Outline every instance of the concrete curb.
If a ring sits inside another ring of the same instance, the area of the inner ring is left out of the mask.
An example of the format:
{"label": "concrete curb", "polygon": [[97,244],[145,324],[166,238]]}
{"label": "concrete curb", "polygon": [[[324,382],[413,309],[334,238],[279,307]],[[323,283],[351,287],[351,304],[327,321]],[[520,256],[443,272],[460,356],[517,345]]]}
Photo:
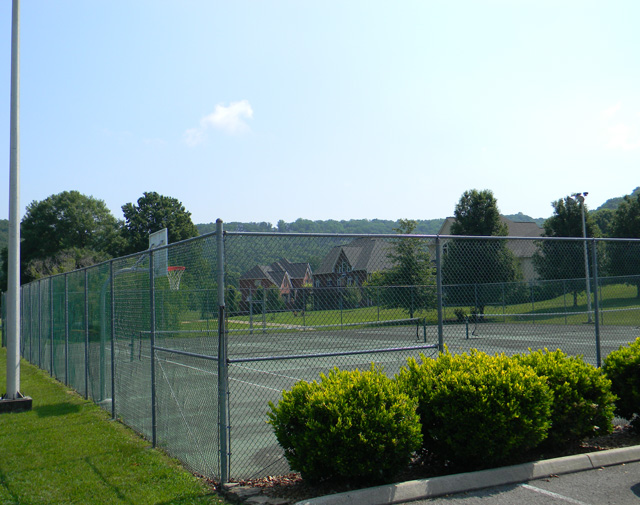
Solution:
{"label": "concrete curb", "polygon": [[585,454],[576,455],[500,468],[412,481],[346,492],[299,501],[294,505],[386,505],[481,489],[496,486],[520,483],[535,479],[626,463],[640,461],[640,445]]}

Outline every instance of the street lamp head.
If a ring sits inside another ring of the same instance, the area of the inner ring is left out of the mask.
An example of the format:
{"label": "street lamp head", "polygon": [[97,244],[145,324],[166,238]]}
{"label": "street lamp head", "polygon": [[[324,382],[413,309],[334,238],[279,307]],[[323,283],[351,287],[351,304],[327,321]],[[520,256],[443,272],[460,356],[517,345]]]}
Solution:
{"label": "street lamp head", "polygon": [[584,203],[585,198],[588,194],[588,192],[584,192],[580,193],[576,193],[572,195],[570,195],[581,203]]}

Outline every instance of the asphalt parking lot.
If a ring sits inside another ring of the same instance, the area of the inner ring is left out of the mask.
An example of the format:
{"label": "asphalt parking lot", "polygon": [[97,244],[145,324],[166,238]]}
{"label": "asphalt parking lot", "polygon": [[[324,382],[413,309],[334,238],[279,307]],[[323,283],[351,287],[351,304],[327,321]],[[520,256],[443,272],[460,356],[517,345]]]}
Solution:
{"label": "asphalt parking lot", "polygon": [[407,502],[412,505],[449,505],[453,504],[466,505],[507,505],[525,503],[529,505],[602,505],[606,504],[617,505],[640,505],[640,462],[634,462],[534,480],[524,483],[499,486],[486,489],[422,500]]}

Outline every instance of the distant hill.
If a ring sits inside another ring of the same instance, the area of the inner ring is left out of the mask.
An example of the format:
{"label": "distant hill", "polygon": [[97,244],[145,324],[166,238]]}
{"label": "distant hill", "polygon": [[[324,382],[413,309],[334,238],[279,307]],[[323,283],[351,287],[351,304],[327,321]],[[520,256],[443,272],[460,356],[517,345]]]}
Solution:
{"label": "distant hill", "polygon": [[509,219],[514,222],[535,222],[538,226],[542,227],[542,225],[547,218],[533,218],[520,212],[516,214],[504,215],[505,218]]}
{"label": "distant hill", "polygon": [[[620,197],[617,197],[609,199],[602,204],[602,205],[595,210],[598,211],[603,209],[616,210],[621,202],[624,200],[624,196]],[[637,196],[640,192],[640,186],[634,189],[630,196]]]}
{"label": "distant hill", "polygon": [[[246,223],[240,222],[230,222],[223,224],[226,231],[264,232],[316,233],[380,234],[393,234],[395,229],[398,225],[398,221],[374,219],[370,220],[364,219],[340,220],[318,220],[314,221],[300,218],[290,223],[280,220],[276,226],[266,222],[250,222]],[[416,234],[437,234],[445,219],[433,219],[431,220],[417,220]],[[196,224],[200,235],[215,231],[215,223]]]}

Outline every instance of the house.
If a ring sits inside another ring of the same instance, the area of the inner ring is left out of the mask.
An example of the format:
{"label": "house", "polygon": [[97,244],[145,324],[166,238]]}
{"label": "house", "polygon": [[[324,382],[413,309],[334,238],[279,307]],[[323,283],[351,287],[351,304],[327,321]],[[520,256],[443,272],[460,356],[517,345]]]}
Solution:
{"label": "house", "polygon": [[321,265],[314,273],[314,288],[325,288],[338,287],[361,286],[370,276],[373,272],[387,270],[393,266],[393,262],[388,256],[392,249],[392,244],[387,240],[371,237],[357,238],[348,244],[337,246],[331,249],[324,258]]}
{"label": "house", "polygon": [[287,305],[291,305],[295,302],[299,289],[312,284],[313,275],[309,263],[293,263],[284,258],[282,258],[268,265],[256,265],[241,276],[239,282],[239,287],[242,298],[242,302],[246,306],[247,302],[251,300],[254,293],[261,288],[268,289],[273,288],[277,288],[281,297]]}
{"label": "house", "polygon": [[[537,248],[534,240],[509,240],[506,245],[514,254],[520,265],[524,280],[532,280],[538,278],[533,264],[533,257]],[[508,231],[508,237],[528,237],[537,238],[542,236],[543,230],[535,222],[516,222],[512,221],[500,215],[500,220],[507,225]],[[455,221],[455,217],[447,217],[439,231],[439,235],[451,235],[451,226]]]}

